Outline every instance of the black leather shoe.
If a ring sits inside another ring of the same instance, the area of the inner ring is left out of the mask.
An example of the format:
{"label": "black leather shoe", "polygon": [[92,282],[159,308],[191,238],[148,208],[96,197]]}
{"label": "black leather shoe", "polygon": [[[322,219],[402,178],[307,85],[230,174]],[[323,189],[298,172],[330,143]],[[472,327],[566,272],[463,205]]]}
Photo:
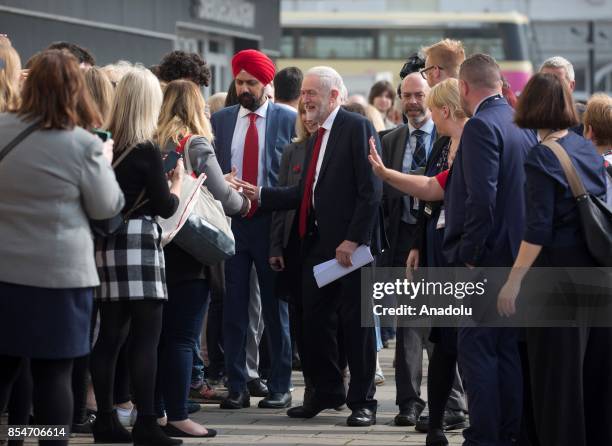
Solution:
{"label": "black leather shoe", "polygon": [[447,439],[442,429],[434,429],[427,434],[426,441],[426,446],[446,446],[449,444]]}
{"label": "black leather shoe", "polygon": [[424,404],[419,401],[411,401],[404,407],[400,407],[400,411],[398,415],[397,414],[394,420],[396,426],[415,426],[419,417],[425,406]]}
{"label": "black leather shoe", "polygon": [[292,398],[290,392],[285,393],[271,393],[266,397],[259,402],[258,406],[259,408],[278,409],[284,408],[291,407]]}
{"label": "black leather shoe", "polygon": [[364,408],[353,410],[351,414],[347,419],[347,426],[358,427],[370,426],[376,424],[376,413],[369,409]]}
{"label": "black leather shoe", "polygon": [[169,423],[161,428],[169,437],[190,438],[211,438],[217,436],[217,431],[211,428],[207,428],[207,433],[203,435],[196,435],[185,432]]}
{"label": "black leather shoe", "polygon": [[230,392],[227,398],[224,399],[220,404],[220,409],[237,409],[246,408],[250,407],[250,396],[248,392]]}
{"label": "black leather shoe", "polygon": [[266,385],[259,377],[248,382],[247,383],[247,388],[251,396],[258,397],[268,397],[269,391]]}
{"label": "black leather shoe", "polygon": [[198,403],[194,401],[188,400],[187,407],[188,414],[196,413],[197,412],[201,410],[201,405]]}
{"label": "black leather shoe", "polygon": [[78,434],[92,434],[92,427],[95,421],[96,417],[95,415],[88,415],[82,423],[72,423],[71,433]]}
{"label": "black leather shoe", "polygon": [[[455,410],[445,409],[442,426],[444,431],[463,429],[469,427],[469,423],[464,412],[460,410]],[[416,423],[415,430],[422,433],[427,433],[429,430],[429,416],[421,415]]]}
{"label": "black leather shoe", "polygon": [[287,411],[287,415],[292,418],[312,418],[322,411],[329,408],[333,408],[335,406],[328,406],[321,404],[312,397],[309,404],[305,404],[301,406],[293,407]]}

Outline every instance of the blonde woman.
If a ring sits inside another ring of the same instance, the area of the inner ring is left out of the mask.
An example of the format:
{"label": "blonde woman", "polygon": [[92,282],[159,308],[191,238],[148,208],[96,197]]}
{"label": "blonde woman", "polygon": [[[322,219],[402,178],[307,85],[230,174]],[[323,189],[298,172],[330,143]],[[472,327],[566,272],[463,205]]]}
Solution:
{"label": "blonde woman", "polygon": [[94,101],[97,105],[104,122],[108,122],[110,118],[110,113],[115,93],[112,84],[107,75],[103,72],[101,68],[94,66],[89,69],[84,73],[86,85]]}
{"label": "blonde woman", "polygon": [[[407,267],[415,269],[420,266],[433,267],[450,267],[442,254],[442,245],[444,234],[444,220],[443,186],[438,180],[452,165],[467,118],[461,107],[458,81],[451,77],[433,87],[425,99],[436,127],[436,132],[441,136],[434,144],[426,166],[424,175],[409,175],[386,168],[375,150],[371,151],[370,160],[376,174],[395,188],[426,201],[420,202],[415,239],[407,259]],[[432,446],[448,444],[443,430],[463,428],[467,426],[464,410],[466,410],[462,387],[456,369],[457,358],[456,345],[457,333],[455,328],[445,328],[437,327],[432,329],[430,340],[435,343],[428,372],[428,384],[429,424],[423,427],[428,430],[426,445]],[[447,404],[452,390],[455,394],[452,404]]]}
{"label": "blonde woman", "polygon": [[[179,161],[170,175],[171,187],[168,186],[159,148],[153,141],[162,100],[162,93],[158,81],[150,71],[136,67],[123,77],[118,85],[107,128],[114,135],[115,173],[126,199],[123,215],[127,222],[114,235],[96,240],[96,259],[101,285],[96,297],[100,307],[100,333],[91,358],[91,369],[98,410],[93,430],[95,442],[128,442],[164,446],[181,443],[167,437],[158,424],[154,409],[154,394],[158,344],[162,323],[162,303],[167,300],[163,252],[160,245],[161,231],[154,219],[158,215],[164,218],[172,217],[178,206],[184,165]],[[113,406],[113,385],[118,352],[130,332],[129,367],[138,413],[131,435],[120,424]]]}
{"label": "blonde woman", "polygon": [[[302,304],[299,283],[299,270],[300,266],[299,251],[299,241],[296,234],[292,230],[296,210],[288,211],[277,211],[273,213],[270,229],[270,239],[269,262],[272,269],[281,272],[278,283],[278,293],[289,301],[290,321],[291,332],[299,355],[303,355]],[[290,144],[284,148],[279,171],[278,186],[291,186],[298,184],[302,176],[307,148],[309,138],[317,133],[319,126],[318,122],[306,119],[306,112],[301,98],[298,103],[298,114],[295,125],[296,131],[296,136]],[[305,386],[304,399],[305,403],[314,397],[314,387],[312,383],[312,378],[303,371]]]}
{"label": "blonde woman", "polygon": [[[208,303],[210,270],[175,244],[171,243],[164,248],[167,268],[168,301],[164,309],[162,334],[159,350],[159,366],[156,408],[159,418],[167,417],[167,422],[163,428],[168,435],[183,437],[215,437],[215,429],[208,429],[188,418],[187,399],[190,389],[194,347],[200,334]],[[205,101],[197,85],[189,80],[173,80],[166,85],[158,125],[157,140],[165,153],[177,150],[188,156],[195,174],[206,174],[205,185],[216,199],[220,201],[227,215],[246,214],[250,207],[250,201],[243,195],[235,191],[225,180],[211,144],[213,137],[210,124],[205,114]]]}
{"label": "blonde woman", "polygon": [[18,109],[20,102],[20,85],[21,63],[20,58],[16,50],[7,43],[0,43],[0,112],[12,112]]}

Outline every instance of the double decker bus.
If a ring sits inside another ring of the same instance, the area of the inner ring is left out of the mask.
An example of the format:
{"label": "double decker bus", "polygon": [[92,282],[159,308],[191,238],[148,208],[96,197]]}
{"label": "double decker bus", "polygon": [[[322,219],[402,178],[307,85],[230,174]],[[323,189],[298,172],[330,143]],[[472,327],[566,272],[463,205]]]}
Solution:
{"label": "double decker bus", "polygon": [[497,60],[506,78],[515,92],[521,91],[532,73],[532,65],[529,58],[527,34],[529,23],[525,16],[515,12],[501,13],[377,12],[332,12],[288,11],[281,13],[281,55],[278,61],[279,68],[296,66],[304,71],[316,65],[329,65],[336,69],[343,77],[350,93],[367,94],[371,85],[377,80],[386,79],[397,85],[400,81],[399,72],[407,58],[421,49],[445,38],[461,40],[468,55],[479,52],[489,54]]}

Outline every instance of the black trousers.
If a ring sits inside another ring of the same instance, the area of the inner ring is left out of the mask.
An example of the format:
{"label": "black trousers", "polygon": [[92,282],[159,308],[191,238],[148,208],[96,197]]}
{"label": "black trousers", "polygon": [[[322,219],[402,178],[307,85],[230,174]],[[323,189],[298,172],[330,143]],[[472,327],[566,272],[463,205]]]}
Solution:
{"label": "black trousers", "polygon": [[[312,378],[315,390],[315,399],[328,407],[336,407],[346,402],[350,409],[367,408],[375,412],[377,402],[373,397],[375,392],[376,344],[374,327],[362,327],[361,316],[360,271],[355,271],[322,288],[318,288],[312,272],[313,266],[329,259],[330,255],[329,250],[322,246],[315,236],[310,236],[306,241],[303,251],[302,290],[304,349],[303,367],[306,375]],[[343,382],[342,368],[339,350],[339,341],[343,344],[351,376],[347,395]],[[338,337],[341,329],[342,336]]]}
{"label": "black trousers", "polygon": [[[8,356],[0,355],[0,414],[4,411],[10,395],[11,389],[21,373],[31,373],[33,386],[32,401],[36,423],[42,425],[70,425],[72,421],[73,402],[72,398],[71,379],[73,359],[29,359],[30,366],[28,371],[27,366],[28,359]],[[58,445],[63,446],[69,444],[67,439],[60,440],[39,440],[40,444]]]}
{"label": "black trousers", "polygon": [[578,328],[531,328],[526,331],[534,415],[538,438],[541,445],[570,446],[595,446],[612,444],[612,353],[612,328],[604,327],[596,328],[580,327]]}

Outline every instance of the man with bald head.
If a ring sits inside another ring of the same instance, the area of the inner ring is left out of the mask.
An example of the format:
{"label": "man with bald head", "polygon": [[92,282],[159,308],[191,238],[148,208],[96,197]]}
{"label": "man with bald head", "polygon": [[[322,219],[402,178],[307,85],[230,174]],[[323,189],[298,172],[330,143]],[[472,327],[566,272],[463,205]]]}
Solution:
{"label": "man with bald head", "polygon": [[[385,135],[382,140],[382,157],[386,166],[405,173],[422,173],[429,156],[437,150],[433,147],[443,147],[449,142],[447,137],[438,138],[430,112],[425,103],[426,97],[430,89],[424,77],[418,72],[414,72],[404,78],[400,87],[400,98],[403,112],[408,122]],[[432,344],[428,341],[429,327],[413,328],[400,326],[397,330],[396,357],[396,403],[399,407],[399,413],[395,418],[395,424],[405,426],[414,426],[425,406],[421,393],[423,349],[426,348],[431,358]],[[385,224],[390,247],[384,254],[383,266],[404,267],[417,229],[417,221],[418,201],[385,183],[383,187],[383,207],[385,218]],[[454,392],[448,406],[453,410],[462,411],[465,407],[460,390]]]}
{"label": "man with bald head", "polygon": [[[501,94],[501,75],[499,67],[492,57],[484,54],[474,54],[461,65],[459,83],[462,108],[470,118],[465,125],[458,150],[447,182],[444,197],[446,220],[443,249],[447,261],[456,266],[479,267],[509,267],[513,265],[524,231],[525,214],[524,193],[525,174],[523,165],[527,153],[537,142],[534,132],[520,129],[513,123],[514,115],[513,110]],[[516,444],[520,430],[522,398],[521,366],[518,348],[518,328],[492,328],[498,321],[495,308],[497,295],[501,285],[499,279],[477,270],[471,272],[471,281],[487,281],[486,294],[471,301],[476,327],[459,327],[458,338],[458,359],[469,401],[470,427],[464,431],[465,446]]]}
{"label": "man with bald head", "polygon": [[[418,71],[405,76],[401,84],[399,94],[402,110],[408,122],[385,135],[382,140],[382,158],[386,166],[405,173],[422,173],[436,138],[435,127],[425,100],[430,88],[425,80]],[[399,413],[395,419],[396,425],[414,426],[426,403],[420,398],[422,371],[423,348],[427,346],[428,328],[399,327],[396,334],[396,403],[399,407]],[[405,267],[406,261],[417,226],[418,201],[384,182],[383,187],[383,209],[385,220],[385,225],[390,247],[383,253],[382,266]]]}

